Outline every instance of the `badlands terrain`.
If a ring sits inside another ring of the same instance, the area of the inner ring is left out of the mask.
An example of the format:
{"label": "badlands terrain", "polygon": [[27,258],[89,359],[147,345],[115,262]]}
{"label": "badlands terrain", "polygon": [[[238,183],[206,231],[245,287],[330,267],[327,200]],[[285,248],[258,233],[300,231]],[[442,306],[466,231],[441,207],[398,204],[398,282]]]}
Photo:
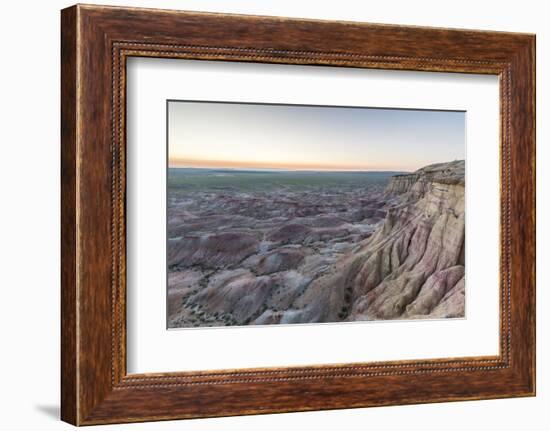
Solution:
{"label": "badlands terrain", "polygon": [[334,172],[250,171],[195,169],[170,169],[168,177],[168,328],[217,326],[464,317],[465,304],[464,257],[465,224],[464,203],[464,160],[427,166],[413,173],[377,172]]}

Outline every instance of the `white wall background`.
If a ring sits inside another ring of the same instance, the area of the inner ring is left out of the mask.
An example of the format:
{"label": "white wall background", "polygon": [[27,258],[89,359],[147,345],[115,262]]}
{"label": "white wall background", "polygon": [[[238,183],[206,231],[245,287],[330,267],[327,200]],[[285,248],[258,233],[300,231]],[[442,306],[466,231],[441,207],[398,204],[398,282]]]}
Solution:
{"label": "white wall background", "polygon": [[[60,430],[71,428],[57,419],[59,407],[59,191],[59,10],[72,3],[64,1],[3,2],[0,18],[2,61],[0,65],[0,144],[0,191],[2,195],[0,214],[0,311],[2,346],[0,357],[0,400],[2,407],[0,428],[12,430],[25,429]],[[550,230],[543,220],[550,218],[550,194],[543,189],[550,183],[550,170],[542,168],[550,164],[550,152],[546,144],[550,128],[545,120],[550,117],[550,30],[545,2],[536,0],[496,1],[463,0],[459,2],[423,1],[389,1],[385,2],[280,0],[192,0],[170,1],[136,0],[112,2],[105,0],[100,3],[136,6],[388,23],[527,32],[537,33],[537,47],[538,233],[538,397],[532,398],[272,415],[100,427],[95,429],[172,430],[243,430],[308,429],[327,430],[352,428],[431,430],[461,430],[485,427],[502,430],[530,429],[537,430],[547,429],[550,422],[550,319],[546,313],[550,307],[550,297],[544,290],[549,281],[550,273],[544,263],[550,259]]]}

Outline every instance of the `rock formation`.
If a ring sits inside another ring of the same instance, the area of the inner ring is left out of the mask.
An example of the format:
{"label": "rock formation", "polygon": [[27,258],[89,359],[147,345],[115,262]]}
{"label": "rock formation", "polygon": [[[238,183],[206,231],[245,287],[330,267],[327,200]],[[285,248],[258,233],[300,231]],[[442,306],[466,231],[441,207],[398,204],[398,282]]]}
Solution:
{"label": "rock formation", "polygon": [[[227,201],[238,217],[223,219],[222,228],[207,217],[190,217],[188,205],[174,216],[174,225],[169,230],[183,236],[170,239],[168,256],[169,266],[175,271],[169,273],[169,327],[322,322],[463,317],[465,310],[465,282],[464,253],[465,231],[465,199],[464,160],[427,166],[413,173],[390,177],[384,190],[374,187],[368,192],[342,190],[331,198],[310,193],[285,195],[279,203],[262,210],[261,195],[239,198],[251,201],[238,209],[233,197]],[[213,224],[220,228],[213,233]]]}

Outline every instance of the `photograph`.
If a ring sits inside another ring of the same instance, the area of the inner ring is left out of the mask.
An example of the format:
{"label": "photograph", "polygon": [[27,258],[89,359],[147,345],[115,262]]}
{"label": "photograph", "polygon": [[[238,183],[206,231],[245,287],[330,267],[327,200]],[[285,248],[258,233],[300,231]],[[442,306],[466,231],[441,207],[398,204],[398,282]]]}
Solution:
{"label": "photograph", "polygon": [[167,104],[167,328],[176,328],[287,324],[305,324],[408,319],[465,318],[465,112],[405,109],[169,100]]}

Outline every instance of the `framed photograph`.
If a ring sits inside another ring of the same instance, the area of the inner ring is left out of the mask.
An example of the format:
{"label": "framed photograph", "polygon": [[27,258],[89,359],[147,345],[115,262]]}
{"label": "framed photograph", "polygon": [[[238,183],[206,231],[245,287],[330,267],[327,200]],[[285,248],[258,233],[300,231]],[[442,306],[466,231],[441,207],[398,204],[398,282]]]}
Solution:
{"label": "framed photograph", "polygon": [[81,5],[62,10],[62,153],[62,420],[82,425],[528,396],[535,395],[535,35],[523,34]]}

